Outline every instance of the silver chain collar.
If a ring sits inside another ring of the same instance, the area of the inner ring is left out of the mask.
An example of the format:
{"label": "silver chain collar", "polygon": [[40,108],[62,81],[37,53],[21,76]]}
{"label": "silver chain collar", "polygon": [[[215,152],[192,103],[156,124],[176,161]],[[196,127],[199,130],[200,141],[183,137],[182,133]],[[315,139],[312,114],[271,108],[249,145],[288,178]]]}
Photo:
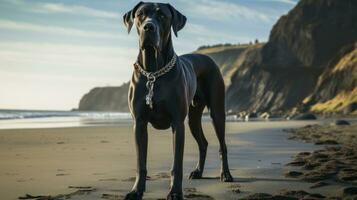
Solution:
{"label": "silver chain collar", "polygon": [[177,58],[177,56],[175,53],[169,63],[167,63],[164,67],[157,71],[153,72],[148,72],[143,69],[143,68],[138,62],[134,63],[134,67],[143,75],[147,78],[147,81],[146,86],[148,90],[148,94],[146,96],[146,105],[150,105],[148,106],[152,109],[153,108],[153,104],[152,100],[154,93],[153,88],[154,90],[154,84],[157,79],[158,78],[163,75],[167,73],[175,66]]}

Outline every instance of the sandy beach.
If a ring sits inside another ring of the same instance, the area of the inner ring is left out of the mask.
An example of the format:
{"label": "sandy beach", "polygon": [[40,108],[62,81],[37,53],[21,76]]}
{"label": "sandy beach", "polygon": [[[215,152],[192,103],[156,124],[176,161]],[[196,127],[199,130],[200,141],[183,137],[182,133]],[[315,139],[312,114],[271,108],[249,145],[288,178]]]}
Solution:
{"label": "sandy beach", "polygon": [[[135,174],[135,152],[131,124],[127,123],[116,126],[109,126],[62,128],[22,129],[0,130],[0,187],[1,199],[16,199],[27,194],[35,196],[44,195],[74,194],[67,197],[74,199],[120,199],[131,188]],[[201,195],[207,199],[235,199],[246,196],[252,193],[274,193],[284,189],[303,189],[309,192],[311,183],[283,177],[286,170],[285,164],[291,162],[293,156],[302,151],[312,151],[316,149],[314,145],[288,139],[289,133],[282,131],[285,129],[301,127],[316,122],[283,121],[285,122],[233,122],[227,123],[227,141],[229,149],[229,160],[232,172],[235,179],[235,183],[221,183],[218,178],[219,172],[218,144],[210,122],[204,122],[204,130],[209,143],[208,155],[204,175],[205,179],[199,180],[187,180],[189,173],[195,166],[197,157],[197,147],[190,133],[186,129],[186,141],[184,163],[184,185],[186,197],[193,199]],[[148,175],[147,190],[144,199],[164,199],[168,190],[169,182],[168,173],[170,169],[172,157],[172,143],[170,131],[158,131],[150,128],[149,133]],[[327,194],[338,186],[329,186],[318,191]],[[84,192],[75,192],[82,188]]]}

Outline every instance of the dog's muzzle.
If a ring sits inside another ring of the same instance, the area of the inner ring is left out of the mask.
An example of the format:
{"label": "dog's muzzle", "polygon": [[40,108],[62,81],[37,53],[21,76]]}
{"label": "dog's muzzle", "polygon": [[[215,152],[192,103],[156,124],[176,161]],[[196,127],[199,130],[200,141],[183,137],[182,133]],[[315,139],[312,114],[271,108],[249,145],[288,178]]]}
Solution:
{"label": "dog's muzzle", "polygon": [[149,20],[142,24],[141,31],[141,48],[143,49],[147,47],[152,47],[156,49],[156,50],[159,48],[160,44],[159,37],[160,39],[158,27],[152,20]]}

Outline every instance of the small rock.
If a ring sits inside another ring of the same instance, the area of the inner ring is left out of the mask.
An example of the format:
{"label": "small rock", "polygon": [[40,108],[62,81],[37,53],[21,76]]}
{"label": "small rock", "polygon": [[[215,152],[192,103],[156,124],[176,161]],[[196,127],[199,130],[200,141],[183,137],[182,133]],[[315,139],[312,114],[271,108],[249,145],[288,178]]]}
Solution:
{"label": "small rock", "polygon": [[342,126],[340,125],[350,125],[350,123],[348,121],[344,120],[337,120],[335,121],[330,125]]}
{"label": "small rock", "polygon": [[339,143],[337,141],[333,140],[326,140],[322,141],[318,141],[314,143],[317,145],[336,145]]}
{"label": "small rock", "polygon": [[316,116],[310,113],[303,113],[305,114],[301,114],[293,118],[295,120],[316,120],[317,118]]}
{"label": "small rock", "polygon": [[257,118],[258,116],[256,112],[252,112],[247,115],[249,118]]}
{"label": "small rock", "polygon": [[261,118],[265,119],[269,119],[270,118],[270,114],[267,112],[265,112],[261,114],[260,117]]}
{"label": "small rock", "polygon": [[295,178],[300,176],[304,174],[302,172],[294,171],[290,171],[286,173],[285,176],[290,177],[291,177]]}

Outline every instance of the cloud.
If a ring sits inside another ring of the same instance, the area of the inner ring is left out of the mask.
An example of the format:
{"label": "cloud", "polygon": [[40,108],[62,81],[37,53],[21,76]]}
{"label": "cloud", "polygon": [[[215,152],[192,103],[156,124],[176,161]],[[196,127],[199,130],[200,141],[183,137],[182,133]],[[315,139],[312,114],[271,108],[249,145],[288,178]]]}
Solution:
{"label": "cloud", "polygon": [[41,2],[33,3],[29,3],[28,1],[20,0],[2,0],[4,1],[11,4],[15,5],[19,8],[20,7],[22,7],[24,11],[39,13],[50,13],[48,14],[57,13],[61,13],[79,15],[87,16],[91,17],[106,18],[117,19],[121,18],[121,14],[119,13],[101,10],[88,7],[81,5],[72,4],[52,3],[45,3]]}
{"label": "cloud", "polygon": [[191,35],[198,36],[202,38],[201,45],[203,41],[204,42],[208,43],[207,42],[211,43],[215,41],[218,42],[217,40],[222,39],[226,41],[239,42],[245,42],[253,39],[248,37],[247,37],[236,34],[232,34],[213,28],[209,28],[203,25],[192,23],[187,23],[186,27],[185,28],[187,32]]}
{"label": "cloud", "polygon": [[293,0],[266,0],[264,1],[276,2],[288,4],[295,5],[297,2]]}
{"label": "cloud", "polygon": [[121,17],[118,13],[100,10],[87,7],[79,5],[68,5],[56,3],[45,3],[41,4],[36,4],[32,10],[35,12],[50,13],[65,13],[88,16],[95,17],[106,18],[110,18],[117,19]]}
{"label": "cloud", "polygon": [[97,38],[118,39],[120,38],[119,34],[116,34],[104,32],[88,31],[71,28],[64,27],[58,26],[52,26],[44,25],[29,23],[15,21],[9,20],[1,20],[0,18],[0,29],[7,29],[21,31],[29,31],[45,33],[50,34],[55,34],[73,36],[88,37]]}
{"label": "cloud", "polygon": [[[0,69],[14,71],[18,70],[29,71],[44,68],[41,72],[45,74],[52,73],[56,71],[61,71],[61,73],[65,73],[68,71],[75,71],[84,70],[83,72],[91,70],[103,71],[104,70],[108,72],[107,75],[112,77],[112,72],[119,71],[125,73],[130,73],[130,67],[136,57],[137,50],[132,48],[119,47],[103,46],[77,45],[68,44],[25,42],[6,42],[0,41]],[[123,67],[124,64],[127,67]]]}
{"label": "cloud", "polygon": [[199,0],[199,2],[190,0],[179,0],[184,3],[185,7],[185,11],[189,12],[193,16],[198,16],[200,17],[218,21],[235,21],[242,18],[247,20],[256,21],[271,22],[273,18],[263,13],[258,11],[236,3],[226,2],[214,0]]}

